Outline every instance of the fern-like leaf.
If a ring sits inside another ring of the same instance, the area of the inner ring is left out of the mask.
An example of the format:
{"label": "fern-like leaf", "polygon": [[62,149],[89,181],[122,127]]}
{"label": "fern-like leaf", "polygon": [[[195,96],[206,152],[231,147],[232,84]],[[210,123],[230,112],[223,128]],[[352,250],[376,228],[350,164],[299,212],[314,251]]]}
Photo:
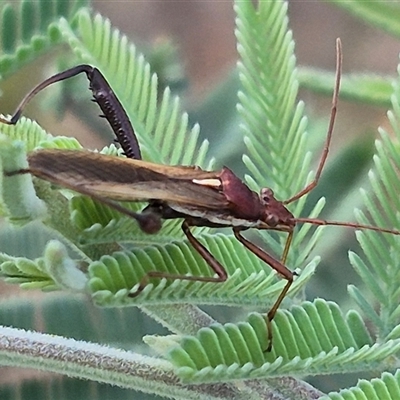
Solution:
{"label": "fern-like leaf", "polygon": [[273,323],[274,343],[272,351],[266,354],[267,338],[267,330],[264,316],[257,314],[250,315],[247,322],[236,324],[217,325],[201,329],[196,336],[186,336],[180,339],[178,344],[168,350],[166,356],[177,368],[177,372],[181,378],[188,382],[209,382],[242,378],[256,378],[297,373],[312,375],[338,371],[368,371],[387,368],[387,356],[395,349],[400,349],[400,340],[393,340],[383,344],[373,344],[360,315],[353,311],[344,317],[337,304],[316,299],[313,303],[306,302],[301,306],[292,307],[292,312],[279,311]]}
{"label": "fern-like leaf", "polygon": [[[304,185],[308,169],[304,163],[305,129],[306,121],[302,113],[304,104],[296,102],[298,86],[295,67],[294,44],[291,31],[288,30],[288,20],[286,14],[287,3],[282,1],[270,2],[260,2],[256,8],[251,2],[239,2],[235,3],[237,29],[238,49],[241,59],[238,65],[240,80],[243,88],[240,92],[238,109],[243,121],[242,126],[246,139],[246,143],[251,159],[246,156],[244,160],[258,187],[273,187],[278,198],[286,199]],[[264,44],[256,47],[255,42]]]}
{"label": "fern-like leaf", "polygon": [[31,289],[39,288],[43,290],[53,290],[58,289],[58,287],[52,278],[48,274],[42,258],[34,260],[30,260],[22,257],[11,257],[5,254],[0,253],[0,270],[2,275],[5,276],[5,281],[9,283],[19,284],[22,288]]}
{"label": "fern-like leaf", "polygon": [[387,372],[383,373],[380,378],[375,378],[369,381],[365,379],[360,380],[356,386],[348,389],[344,389],[339,392],[333,392],[326,396],[320,397],[320,400],[345,400],[349,399],[354,400],[377,399],[394,400],[398,399],[400,395],[400,373],[398,370],[394,375]]}
{"label": "fern-like leaf", "polygon": [[53,137],[49,134],[34,121],[22,117],[20,121],[17,125],[11,125],[1,124],[0,129],[0,133],[4,134],[11,140],[15,140],[23,142],[25,149],[27,152],[31,151],[36,148],[44,142],[51,139]]}
{"label": "fern-like leaf", "polygon": [[[229,277],[226,282],[216,284],[212,282],[207,283],[161,279],[154,279],[137,298],[128,298],[128,292],[133,291],[135,286],[145,274],[151,271],[156,271],[172,274],[200,276],[211,276],[212,271],[203,259],[186,241],[171,243],[164,245],[155,244],[141,249],[134,249],[130,252],[125,251],[102,257],[99,261],[93,262],[89,267],[90,280],[89,284],[93,297],[97,303],[105,306],[127,305],[135,303],[143,304],[191,302],[207,304],[242,305],[256,305],[266,308],[272,305],[283,288],[285,281],[273,282],[275,274],[271,271],[254,255],[247,250],[233,237],[222,235],[202,235],[201,240],[216,258],[223,260]],[[315,268],[315,263],[311,263],[291,288],[290,295],[297,293],[311,277]]]}
{"label": "fern-like leaf", "polygon": [[[292,33],[288,28],[287,3],[283,1],[265,2],[258,2],[257,7],[251,2],[235,2],[238,47],[238,51],[241,58],[238,64],[239,76],[242,88],[239,92],[239,103],[237,108],[242,119],[242,126],[249,155],[242,158],[251,175],[246,177],[250,186],[257,190],[261,187],[271,187],[278,199],[286,199],[304,187],[309,173],[310,154],[306,150],[306,130],[307,120],[303,114],[304,104],[296,100],[298,89],[297,72],[295,67],[294,44]],[[287,262],[291,268],[303,267],[308,256],[310,248],[302,244],[311,226],[304,225],[295,236]],[[287,235],[276,236],[264,231],[258,233],[277,255],[281,253]],[[303,196],[293,207],[293,214],[298,215],[301,211],[305,201]],[[317,216],[322,207],[322,203],[318,203],[312,215]],[[311,244],[316,241],[316,237],[307,237]]]}
{"label": "fern-like leaf", "polygon": [[[400,309],[398,305],[400,276],[399,270],[400,262],[400,239],[396,236],[368,231],[357,232],[357,238],[362,248],[367,261],[351,252],[350,261],[363,280],[379,307],[379,311],[375,311],[370,302],[359,290],[351,287],[350,293],[368,318],[372,320],[377,327],[379,337],[385,338],[398,323],[400,315]],[[369,178],[373,193],[362,191],[364,202],[368,217],[361,211],[357,212],[359,221],[364,223],[371,222],[378,226],[391,226],[399,228],[400,224],[397,211],[400,207],[398,196],[400,185],[397,173],[400,167],[400,159],[397,143],[388,131],[382,128],[379,131],[380,137],[376,142],[376,153],[374,157],[375,169],[369,172]],[[388,118],[397,142],[400,138],[400,78],[398,77],[394,85],[394,93],[392,97],[392,110],[388,112]],[[398,70],[400,76],[400,66]]]}

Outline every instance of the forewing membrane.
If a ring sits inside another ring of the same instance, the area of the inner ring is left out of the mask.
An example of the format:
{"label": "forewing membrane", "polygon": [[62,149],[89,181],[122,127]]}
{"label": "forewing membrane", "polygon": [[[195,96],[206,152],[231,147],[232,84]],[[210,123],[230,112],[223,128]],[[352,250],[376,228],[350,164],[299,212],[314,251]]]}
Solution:
{"label": "forewing membrane", "polygon": [[[143,161],[104,155],[87,151],[48,149],[34,151],[28,155],[29,170],[33,175],[59,185],[84,194],[92,193],[97,196],[120,201],[134,201],[159,200],[214,209],[222,209],[228,206],[228,202],[219,187],[214,184],[218,181],[218,173],[205,171],[197,167],[165,166]],[[208,186],[207,182],[213,183]]]}

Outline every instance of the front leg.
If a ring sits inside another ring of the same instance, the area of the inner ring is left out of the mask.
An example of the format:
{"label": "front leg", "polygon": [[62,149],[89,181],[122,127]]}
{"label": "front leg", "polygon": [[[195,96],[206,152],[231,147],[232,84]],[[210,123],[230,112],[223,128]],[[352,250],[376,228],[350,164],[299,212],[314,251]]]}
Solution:
{"label": "front leg", "polygon": [[272,347],[272,340],[273,336],[271,323],[277,311],[290,288],[293,282],[294,277],[296,274],[287,268],[283,263],[272,256],[254,244],[243,237],[240,233],[241,229],[239,228],[234,228],[233,231],[235,236],[242,244],[263,261],[269,265],[273,269],[279,273],[287,282],[277,299],[268,313],[266,321],[268,330],[268,346],[266,351],[270,351]]}

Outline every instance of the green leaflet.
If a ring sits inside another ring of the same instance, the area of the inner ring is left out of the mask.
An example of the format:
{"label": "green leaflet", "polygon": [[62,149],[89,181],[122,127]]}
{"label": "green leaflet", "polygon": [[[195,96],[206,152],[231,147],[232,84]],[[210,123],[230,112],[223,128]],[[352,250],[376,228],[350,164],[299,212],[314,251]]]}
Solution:
{"label": "green leaflet", "polygon": [[[95,301],[104,306],[128,305],[137,303],[142,304],[190,302],[208,304],[243,305],[258,305],[264,307],[268,307],[273,304],[285,284],[284,280],[275,281],[276,274],[253,254],[243,247],[234,236],[221,235],[202,235],[198,237],[216,258],[223,261],[229,277],[226,282],[217,283],[211,282],[207,283],[162,279],[152,279],[151,283],[136,299],[127,297],[129,291],[134,292],[134,287],[147,272],[156,271],[172,274],[200,276],[212,276],[212,270],[191,246],[185,241],[177,241],[163,245],[156,244],[142,248],[136,248],[130,252],[126,251],[104,256],[89,265],[89,286]],[[316,262],[314,261],[307,266],[296,280],[290,292],[292,296],[298,292],[313,274]]]}
{"label": "green leaflet", "polygon": [[[291,312],[279,310],[273,322],[273,347],[270,353],[264,351],[267,345],[267,330],[264,316],[259,314],[251,314],[246,321],[236,324],[229,323],[224,325],[217,324],[200,330],[196,336],[184,336],[178,340],[178,345],[173,346],[166,351],[166,356],[177,368],[178,375],[187,382],[201,383],[244,378],[259,378],[267,376],[280,376],[289,373],[294,374],[299,373],[308,375],[349,371],[373,370],[377,364],[384,362],[391,350],[400,348],[400,343],[398,339],[381,344],[374,344],[359,314],[352,310],[345,317],[337,304],[319,299],[312,303],[306,302],[299,306],[293,306]],[[146,339],[155,343],[158,339]]]}
{"label": "green leaflet", "polygon": [[[242,126],[249,155],[244,161],[258,187],[273,187],[278,198],[285,199],[304,187],[309,169],[305,156],[306,120],[303,114],[303,104],[296,101],[298,87],[297,74],[295,66],[294,45],[286,14],[287,4],[282,2],[260,2],[257,8],[249,4],[243,5],[237,2],[235,9],[237,13],[236,26],[236,35],[238,42],[238,51],[241,57],[238,67],[242,88],[239,93],[239,101],[238,110],[243,121]],[[256,41],[262,41],[263,46],[253,46]]]}
{"label": "green leaflet", "polygon": [[[307,120],[304,114],[304,103],[297,101],[298,83],[292,34],[288,27],[287,6],[286,2],[259,2],[258,7],[254,7],[249,3],[243,4],[239,0],[235,5],[237,46],[240,57],[238,65],[239,77],[242,86],[238,93],[239,102],[237,108],[242,121],[241,125],[248,154],[243,155],[243,161],[250,173],[246,178],[247,183],[257,192],[261,187],[271,187],[277,198],[282,200],[287,199],[302,189],[311,178],[309,172],[310,155],[306,149],[307,131]],[[305,236],[304,232],[311,228],[304,225],[302,234],[295,238],[296,243],[292,247],[289,257],[289,264],[299,265],[308,257],[304,242]],[[268,231],[258,233],[276,253],[283,248],[287,236],[272,236]],[[289,207],[296,216],[300,214],[304,206],[306,195]],[[316,237],[306,237],[312,242]],[[331,49],[334,51],[334,42]]]}
{"label": "green leaflet", "polygon": [[333,393],[333,392],[326,396],[321,397],[320,400],[345,400],[349,399],[353,400],[376,399],[395,400],[399,398],[400,394],[400,373],[398,370],[394,375],[387,372],[383,373],[380,378],[375,378],[369,381],[365,379],[360,380],[356,386],[348,389],[344,389],[339,392]]}
{"label": "green leaflet", "polygon": [[[398,324],[400,313],[400,307],[398,303],[399,293],[400,237],[388,234],[379,234],[369,231],[357,232],[357,238],[364,252],[364,256],[359,256],[353,253],[349,255],[350,261],[357,273],[361,276],[373,299],[380,306],[377,312],[371,305],[371,299],[354,287],[350,287],[350,294],[368,318],[372,320],[377,327],[379,337],[385,338]],[[400,137],[400,77],[394,83],[394,92],[391,97],[392,109],[387,113],[393,134],[382,128],[379,129],[380,138],[375,142],[374,169],[369,172],[368,176],[373,192],[369,193],[364,190],[361,192],[366,212],[358,211],[356,215],[360,223],[371,223],[378,226],[400,228],[398,211],[400,207],[400,201],[398,195],[400,188],[400,182],[398,178],[398,171],[400,167],[400,161],[398,141]]]}
{"label": "green leaflet", "polygon": [[4,254],[0,253],[0,270],[2,275],[5,276],[5,282],[10,283],[19,284],[22,288],[29,289],[41,289],[47,291],[58,289],[57,285],[54,281],[48,274],[42,258],[31,260],[21,257],[11,257]]}
{"label": "green leaflet", "polygon": [[7,136],[12,140],[16,140],[24,142],[24,147],[27,152],[31,151],[39,146],[43,142],[51,139],[53,137],[49,134],[34,121],[28,119],[23,116],[20,121],[16,126],[12,125],[0,124],[0,132]]}
{"label": "green leaflet", "polygon": [[68,256],[67,250],[63,244],[55,240],[51,240],[46,245],[44,256],[33,260],[23,257],[15,257],[9,256],[0,252],[0,270],[6,282],[19,284],[22,288],[29,289],[41,289],[47,291],[62,289],[80,291],[84,291],[87,281],[87,277],[79,268],[77,264]]}

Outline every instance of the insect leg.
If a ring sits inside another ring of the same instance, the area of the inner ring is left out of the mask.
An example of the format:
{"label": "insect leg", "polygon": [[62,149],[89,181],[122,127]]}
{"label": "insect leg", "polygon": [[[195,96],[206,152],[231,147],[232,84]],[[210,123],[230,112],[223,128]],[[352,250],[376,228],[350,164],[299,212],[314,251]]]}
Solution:
{"label": "insect leg", "polygon": [[[236,238],[248,249],[258,257],[281,275],[287,282],[272,307],[269,311],[267,315],[266,321],[268,330],[268,345],[266,351],[270,351],[272,347],[272,336],[273,338],[271,321],[272,321],[278,309],[286,295],[291,286],[293,282],[293,279],[296,274],[291,271],[280,261],[279,261],[269,254],[254,244],[243,237],[240,233],[240,228],[234,228],[233,231]],[[291,237],[289,235],[287,243],[291,241]],[[286,245],[284,249],[289,248],[289,245]],[[286,257],[284,252],[283,258]]]}
{"label": "insect leg", "polygon": [[223,282],[227,280],[228,275],[225,269],[214,257],[193,235],[190,231],[190,225],[185,219],[182,225],[182,229],[192,246],[201,256],[218,276],[219,277],[191,276],[176,274],[169,274],[164,272],[152,271],[146,274],[141,280],[138,289],[134,293],[130,293],[128,297],[135,297],[140,294],[149,282],[150,278],[163,278],[175,280],[184,280],[206,282]]}
{"label": "insect leg", "polygon": [[102,74],[98,69],[86,64],[82,64],[52,76],[36,86],[26,95],[17,108],[10,120],[0,117],[0,122],[11,125],[16,124],[20,117],[24,108],[33,97],[42,90],[52,84],[75,76],[81,73],[85,73],[90,83],[89,87],[93,94],[94,101],[98,103],[127,157],[137,159],[141,159],[141,154],[139,144],[132,126],[128,117],[124,109],[108,83]]}
{"label": "insect leg", "polygon": [[287,259],[288,254],[293,237],[293,231],[292,231],[288,233],[288,237],[287,237],[284,249],[282,254],[281,261],[282,264],[285,264]]}

